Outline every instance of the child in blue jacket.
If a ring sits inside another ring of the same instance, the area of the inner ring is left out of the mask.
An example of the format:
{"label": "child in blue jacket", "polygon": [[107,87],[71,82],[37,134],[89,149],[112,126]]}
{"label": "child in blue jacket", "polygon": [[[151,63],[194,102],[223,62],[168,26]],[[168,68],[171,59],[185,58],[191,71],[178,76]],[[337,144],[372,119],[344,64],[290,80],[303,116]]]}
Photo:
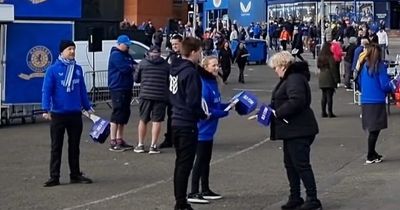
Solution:
{"label": "child in blue jacket", "polygon": [[[192,175],[192,188],[191,192],[188,196],[188,201],[192,203],[209,203],[208,199],[212,200],[221,199],[222,196],[212,191],[209,187],[209,181],[210,163],[212,154],[213,140],[214,135],[217,129],[219,118],[225,117],[228,115],[228,111],[224,111],[228,104],[221,103],[221,98],[218,86],[218,58],[214,57],[206,57],[203,61],[203,65],[204,69],[200,67],[200,72],[202,83],[202,106],[205,112],[210,114],[210,116],[207,120],[203,120],[198,123],[198,128],[199,132],[198,141],[195,164],[194,165]],[[199,184],[201,178],[202,190],[200,194],[199,190]]]}

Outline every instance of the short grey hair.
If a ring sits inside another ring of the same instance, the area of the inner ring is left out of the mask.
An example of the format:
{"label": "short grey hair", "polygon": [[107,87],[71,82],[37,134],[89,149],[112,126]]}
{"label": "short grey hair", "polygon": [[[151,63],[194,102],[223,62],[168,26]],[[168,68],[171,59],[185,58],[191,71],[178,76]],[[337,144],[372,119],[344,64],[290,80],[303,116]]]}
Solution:
{"label": "short grey hair", "polygon": [[268,63],[269,67],[274,68],[280,66],[284,67],[288,67],[291,64],[295,62],[295,59],[290,52],[286,51],[282,51],[275,54],[269,59]]}

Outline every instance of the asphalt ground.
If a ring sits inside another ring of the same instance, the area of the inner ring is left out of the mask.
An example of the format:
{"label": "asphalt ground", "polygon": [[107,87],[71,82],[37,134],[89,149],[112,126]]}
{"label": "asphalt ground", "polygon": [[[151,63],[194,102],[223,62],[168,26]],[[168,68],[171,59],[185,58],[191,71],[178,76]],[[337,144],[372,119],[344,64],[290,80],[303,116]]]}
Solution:
{"label": "asphalt ground", "polygon": [[[69,171],[67,161],[67,144],[65,143],[63,155],[61,185],[50,188],[41,187],[48,178],[50,152],[49,124],[41,119],[34,124],[16,125],[0,128],[0,209],[39,209],[59,209],[70,210],[75,209],[168,210],[173,209],[174,202],[172,178],[173,174],[175,154],[173,149],[164,149],[159,155],[137,154],[132,151],[117,153],[109,152],[107,144],[102,145],[93,143],[87,135],[91,124],[90,120],[84,119],[84,131],[81,144],[81,170],[95,182],[89,185],[69,184]],[[389,128],[383,131],[378,140],[377,151],[383,154],[385,159],[381,164],[364,165],[367,146],[367,134],[361,129],[360,108],[353,104],[353,95],[342,88],[338,88],[334,97],[334,111],[338,117],[334,119],[320,118],[320,102],[321,94],[317,84],[317,76],[313,74],[311,82],[313,101],[312,105],[318,120],[320,131],[312,147],[311,160],[316,177],[319,196],[325,209],[368,210],[381,209],[394,210],[399,209],[400,201],[400,153],[399,134],[400,110],[392,105],[389,120]],[[221,200],[214,201],[206,205],[193,205],[194,209],[203,210],[269,210],[278,209],[287,198],[289,189],[283,164],[282,141],[269,141],[269,129],[232,112],[228,118],[221,120],[215,140],[210,178],[211,188],[225,197]],[[236,92],[243,89],[251,91],[259,97],[259,102],[268,103],[272,90],[278,79],[274,72],[265,65],[251,65],[246,68],[246,84],[237,83],[238,69],[234,68],[227,84],[221,87],[223,97],[226,101]],[[138,105],[133,104],[131,121],[126,128],[126,140],[132,144],[137,144]],[[98,115],[108,118],[111,110],[105,105],[99,105],[96,109]],[[391,46],[391,56],[400,50],[400,42],[395,40]],[[316,62],[310,58],[310,54],[305,54],[314,72]]]}

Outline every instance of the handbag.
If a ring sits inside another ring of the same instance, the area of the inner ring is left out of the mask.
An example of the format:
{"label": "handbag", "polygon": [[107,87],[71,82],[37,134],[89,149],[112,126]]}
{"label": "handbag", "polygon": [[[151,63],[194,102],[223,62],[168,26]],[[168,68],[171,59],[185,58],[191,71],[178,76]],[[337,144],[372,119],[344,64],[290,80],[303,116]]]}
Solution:
{"label": "handbag", "polygon": [[299,49],[295,48],[293,49],[292,49],[291,53],[292,55],[296,55],[299,51]]}

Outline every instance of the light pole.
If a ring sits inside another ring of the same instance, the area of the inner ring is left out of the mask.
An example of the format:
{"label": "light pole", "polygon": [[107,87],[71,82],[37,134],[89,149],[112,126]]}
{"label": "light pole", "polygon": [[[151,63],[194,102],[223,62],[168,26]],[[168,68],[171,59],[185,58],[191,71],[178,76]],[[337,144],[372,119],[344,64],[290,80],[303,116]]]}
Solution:
{"label": "light pole", "polygon": [[324,4],[324,0],[321,0],[320,13],[320,19],[321,17],[320,21],[321,37],[321,42],[320,40],[321,46],[320,46],[322,49],[322,46],[324,43],[325,38],[324,29],[325,26],[324,25],[325,7]]}
{"label": "light pole", "polygon": [[196,33],[195,33],[197,25],[197,19],[196,21],[198,14],[198,7],[197,0],[193,0],[193,27],[192,25],[193,30],[192,33],[193,37],[196,37]]}

